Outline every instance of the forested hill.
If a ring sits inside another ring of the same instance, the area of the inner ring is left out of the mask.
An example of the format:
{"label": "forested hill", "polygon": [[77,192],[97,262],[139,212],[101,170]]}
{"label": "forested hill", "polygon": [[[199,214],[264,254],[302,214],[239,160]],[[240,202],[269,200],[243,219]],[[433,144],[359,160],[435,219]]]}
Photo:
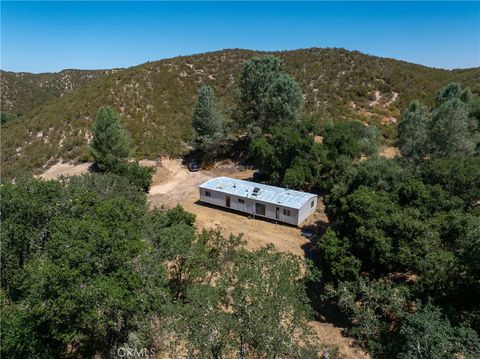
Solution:
{"label": "forested hill", "polygon": [[[23,115],[2,125],[2,175],[10,177],[37,169],[60,158],[66,159],[89,160],[87,145],[90,135],[89,128],[100,105],[110,105],[119,112],[136,148],[136,156],[154,158],[161,154],[178,154],[191,137],[190,119],[195,96],[200,85],[209,84],[213,86],[227,117],[233,102],[233,96],[241,66],[246,59],[262,53],[245,50],[226,50],[157,61],[122,70],[94,71],[66,70],[56,74],[18,74],[2,72],[2,111]],[[393,127],[400,110],[414,98],[430,103],[436,90],[449,82],[456,81],[471,88],[473,92],[480,93],[480,68],[450,71],[430,68],[397,60],[381,58],[341,49],[306,49],[274,53],[285,61],[287,71],[300,83],[305,98],[304,115],[323,122],[330,119],[355,118],[389,128]]]}

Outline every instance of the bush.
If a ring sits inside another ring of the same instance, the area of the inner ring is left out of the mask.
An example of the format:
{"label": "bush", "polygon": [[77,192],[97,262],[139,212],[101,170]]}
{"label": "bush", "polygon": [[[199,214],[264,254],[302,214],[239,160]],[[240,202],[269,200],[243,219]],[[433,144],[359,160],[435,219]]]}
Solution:
{"label": "bush", "polygon": [[136,162],[132,163],[119,163],[114,167],[112,172],[123,177],[133,186],[147,193],[150,189],[155,168],[142,166]]}

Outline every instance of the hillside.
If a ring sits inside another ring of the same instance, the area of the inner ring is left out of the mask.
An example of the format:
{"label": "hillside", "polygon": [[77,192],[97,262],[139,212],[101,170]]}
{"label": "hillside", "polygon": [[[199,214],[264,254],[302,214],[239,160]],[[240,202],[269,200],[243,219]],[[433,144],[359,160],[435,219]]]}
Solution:
{"label": "hillside", "polygon": [[[214,87],[226,114],[232,106],[234,89],[242,63],[250,57],[262,53],[245,50],[225,50],[216,52],[156,61],[130,68],[98,74],[72,70],[64,76],[57,74],[30,75],[15,74],[20,88],[31,89],[24,94],[18,89],[9,101],[11,108],[23,108],[24,104],[33,104],[22,117],[2,126],[2,176],[9,178],[38,169],[60,159],[86,161],[89,157],[87,144],[90,136],[89,129],[96,112],[101,105],[110,105],[120,113],[136,147],[136,156],[142,158],[155,158],[162,154],[179,154],[191,137],[190,121],[191,111],[197,89],[201,84],[208,83]],[[458,81],[480,94],[480,68],[450,71],[430,68],[397,60],[381,58],[341,49],[306,49],[273,53],[284,59],[287,70],[300,84],[305,97],[304,114],[321,122],[346,118],[357,118],[382,127],[385,138],[394,138],[395,122],[401,108],[414,98],[422,99],[428,103],[432,101],[432,93],[449,82]],[[4,104],[3,86],[2,82],[2,108]]]}
{"label": "hillside", "polygon": [[36,84],[26,80],[14,73],[2,71],[0,73],[1,99],[1,109],[2,113],[14,114],[15,116],[20,115],[40,105],[49,100],[53,99],[55,96],[42,88]]}
{"label": "hillside", "polygon": [[97,79],[108,75],[118,71],[117,69],[107,70],[72,70],[68,69],[55,73],[44,73],[36,74],[24,72],[15,73],[15,72],[0,71],[1,95],[2,112],[16,114],[23,114],[48,101],[56,97],[60,97],[66,93]]}

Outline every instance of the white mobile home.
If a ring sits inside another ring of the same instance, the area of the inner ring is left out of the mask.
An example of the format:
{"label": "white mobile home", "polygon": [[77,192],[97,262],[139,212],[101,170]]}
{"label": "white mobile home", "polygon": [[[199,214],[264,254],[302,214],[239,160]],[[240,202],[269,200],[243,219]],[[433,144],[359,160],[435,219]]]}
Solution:
{"label": "white mobile home", "polygon": [[218,177],[208,180],[199,186],[200,197],[200,201],[206,203],[246,213],[251,215],[270,219],[298,226],[316,210],[317,204],[317,196],[314,194],[242,180],[225,177]]}

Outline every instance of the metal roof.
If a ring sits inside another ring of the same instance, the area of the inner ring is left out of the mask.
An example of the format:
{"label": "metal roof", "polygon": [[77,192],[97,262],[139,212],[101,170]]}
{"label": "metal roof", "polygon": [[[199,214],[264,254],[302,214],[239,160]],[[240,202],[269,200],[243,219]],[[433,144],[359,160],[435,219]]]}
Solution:
{"label": "metal roof", "polygon": [[[269,203],[276,204],[291,208],[299,209],[310,200],[316,197],[316,195],[310,193],[297,191],[289,189],[262,184],[243,180],[224,177],[216,177],[208,180],[200,185],[198,186],[203,189],[208,189],[245,198],[250,198]],[[254,190],[258,187],[258,191]]]}

